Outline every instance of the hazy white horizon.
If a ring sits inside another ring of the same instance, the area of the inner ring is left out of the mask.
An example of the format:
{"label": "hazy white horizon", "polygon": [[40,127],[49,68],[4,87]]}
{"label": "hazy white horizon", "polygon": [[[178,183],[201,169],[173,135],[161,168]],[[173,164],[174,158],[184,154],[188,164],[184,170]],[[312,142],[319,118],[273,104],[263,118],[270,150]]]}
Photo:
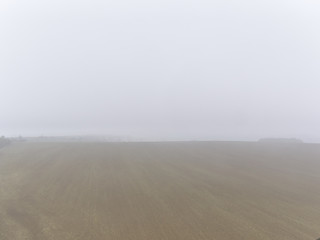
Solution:
{"label": "hazy white horizon", "polygon": [[14,136],[65,135],[116,135],[147,139],[216,140],[254,140],[266,137],[289,137],[300,138],[306,141],[320,142],[320,93],[320,2],[308,0],[235,1],[173,0],[169,1],[121,0],[114,1],[86,0],[82,1],[66,0],[49,1],[41,0],[5,0],[0,2],[0,135]]}

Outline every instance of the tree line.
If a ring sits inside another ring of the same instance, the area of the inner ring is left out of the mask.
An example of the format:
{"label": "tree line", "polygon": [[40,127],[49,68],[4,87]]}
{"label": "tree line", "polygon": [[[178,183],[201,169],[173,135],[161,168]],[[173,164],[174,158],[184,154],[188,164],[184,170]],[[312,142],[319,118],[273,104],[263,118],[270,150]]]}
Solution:
{"label": "tree line", "polygon": [[0,147],[2,147],[11,143],[10,139],[6,138],[3,136],[1,137],[0,138]]}

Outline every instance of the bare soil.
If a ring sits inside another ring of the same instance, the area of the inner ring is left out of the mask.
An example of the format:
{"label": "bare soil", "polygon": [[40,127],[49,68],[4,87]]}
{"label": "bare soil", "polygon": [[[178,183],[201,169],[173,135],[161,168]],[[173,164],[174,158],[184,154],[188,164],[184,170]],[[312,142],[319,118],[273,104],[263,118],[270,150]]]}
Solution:
{"label": "bare soil", "polygon": [[200,142],[192,143],[25,143],[13,144],[0,149],[0,240],[176,240],[314,240],[320,238],[320,144],[291,144]]}

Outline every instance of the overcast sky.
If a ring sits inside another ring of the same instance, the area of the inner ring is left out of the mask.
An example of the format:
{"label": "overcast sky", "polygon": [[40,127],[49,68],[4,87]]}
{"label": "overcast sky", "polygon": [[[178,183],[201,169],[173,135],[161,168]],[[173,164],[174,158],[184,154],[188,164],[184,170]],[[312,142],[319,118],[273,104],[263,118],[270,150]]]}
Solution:
{"label": "overcast sky", "polygon": [[252,140],[262,137],[297,137],[309,141],[320,141],[320,2],[316,0],[166,0],[54,0],[0,0],[0,135],[38,135],[101,134],[124,135],[147,139],[195,139]]}

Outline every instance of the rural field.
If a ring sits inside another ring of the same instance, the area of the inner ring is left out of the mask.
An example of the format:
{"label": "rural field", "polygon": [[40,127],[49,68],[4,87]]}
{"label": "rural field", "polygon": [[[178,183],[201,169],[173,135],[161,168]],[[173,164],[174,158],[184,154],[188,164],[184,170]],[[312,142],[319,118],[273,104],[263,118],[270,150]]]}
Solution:
{"label": "rural field", "polygon": [[320,144],[290,144],[230,142],[172,142],[170,143],[15,143],[0,149],[0,240],[7,240],[315,240],[320,238]]}

